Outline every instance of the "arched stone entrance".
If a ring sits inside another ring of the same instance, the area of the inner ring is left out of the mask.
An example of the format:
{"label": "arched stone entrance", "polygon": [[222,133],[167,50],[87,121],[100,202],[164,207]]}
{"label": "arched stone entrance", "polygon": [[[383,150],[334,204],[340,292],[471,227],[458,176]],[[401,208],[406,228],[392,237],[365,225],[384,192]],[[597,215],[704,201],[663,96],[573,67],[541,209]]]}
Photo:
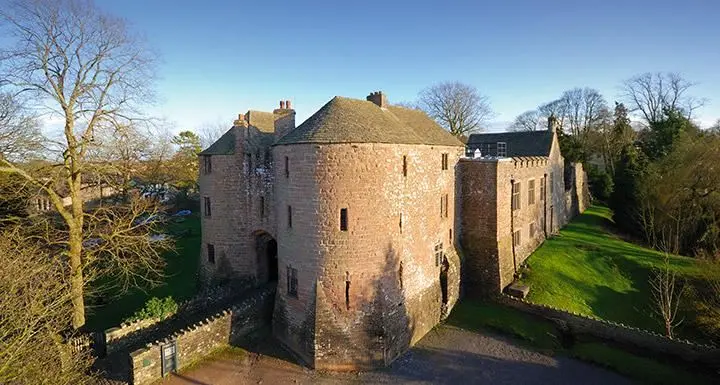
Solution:
{"label": "arched stone entrance", "polygon": [[256,253],[258,270],[257,275],[259,282],[274,282],[278,280],[277,241],[268,233],[263,231],[257,233],[255,236],[255,249]]}

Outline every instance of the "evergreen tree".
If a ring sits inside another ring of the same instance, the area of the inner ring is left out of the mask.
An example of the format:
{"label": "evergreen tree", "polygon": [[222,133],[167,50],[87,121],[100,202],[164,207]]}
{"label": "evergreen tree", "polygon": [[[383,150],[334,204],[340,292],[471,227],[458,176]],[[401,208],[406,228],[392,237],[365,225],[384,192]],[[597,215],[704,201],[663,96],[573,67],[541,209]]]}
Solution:
{"label": "evergreen tree", "polygon": [[613,181],[614,189],[610,197],[610,205],[614,212],[613,218],[618,227],[627,232],[637,235],[642,233],[637,211],[642,198],[641,185],[646,167],[646,163],[641,153],[635,149],[634,145],[626,145],[621,151],[619,159],[615,168],[615,172]]}

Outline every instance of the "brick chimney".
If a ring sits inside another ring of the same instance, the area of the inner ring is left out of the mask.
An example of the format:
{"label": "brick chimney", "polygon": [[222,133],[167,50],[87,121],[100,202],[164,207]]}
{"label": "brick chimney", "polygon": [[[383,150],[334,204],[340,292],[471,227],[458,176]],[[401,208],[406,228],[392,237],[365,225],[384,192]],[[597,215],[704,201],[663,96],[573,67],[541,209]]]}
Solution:
{"label": "brick chimney", "polygon": [[388,105],[386,96],[381,92],[383,91],[375,91],[377,92],[373,92],[366,97],[366,100],[371,102],[382,108],[386,108]]}
{"label": "brick chimney", "polygon": [[274,127],[276,138],[280,138],[284,136],[295,128],[295,111],[291,107],[291,100],[280,100],[280,108],[273,110],[274,120]]}
{"label": "brick chimney", "polygon": [[247,126],[247,122],[246,118],[244,114],[238,114],[238,118],[233,122],[233,126],[240,127],[245,127]]}

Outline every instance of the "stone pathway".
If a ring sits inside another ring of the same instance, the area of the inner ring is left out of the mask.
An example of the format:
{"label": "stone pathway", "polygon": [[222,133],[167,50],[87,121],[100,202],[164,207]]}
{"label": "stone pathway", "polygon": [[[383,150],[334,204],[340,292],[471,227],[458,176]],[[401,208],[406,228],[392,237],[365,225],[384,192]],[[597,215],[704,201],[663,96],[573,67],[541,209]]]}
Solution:
{"label": "stone pathway", "polygon": [[527,349],[508,339],[494,335],[474,333],[448,326],[440,326],[431,332],[412,349],[397,360],[390,367],[372,372],[350,373],[321,373],[304,368],[288,361],[286,353],[271,350],[278,345],[264,340],[262,351],[258,353],[251,353],[241,359],[222,359],[210,362],[194,370],[167,378],[162,385],[284,384],[396,384],[401,383],[424,384],[581,384],[585,385],[604,384],[632,384],[629,380],[613,372],[563,356],[552,357]]}

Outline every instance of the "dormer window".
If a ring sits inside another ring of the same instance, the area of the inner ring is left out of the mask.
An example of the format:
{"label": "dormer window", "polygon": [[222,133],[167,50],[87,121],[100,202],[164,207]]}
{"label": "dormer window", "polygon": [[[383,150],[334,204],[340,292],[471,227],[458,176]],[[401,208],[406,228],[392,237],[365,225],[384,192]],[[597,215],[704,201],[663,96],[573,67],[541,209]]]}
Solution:
{"label": "dormer window", "polygon": [[496,152],[496,156],[499,157],[506,157],[507,155],[507,146],[506,142],[497,142]]}

